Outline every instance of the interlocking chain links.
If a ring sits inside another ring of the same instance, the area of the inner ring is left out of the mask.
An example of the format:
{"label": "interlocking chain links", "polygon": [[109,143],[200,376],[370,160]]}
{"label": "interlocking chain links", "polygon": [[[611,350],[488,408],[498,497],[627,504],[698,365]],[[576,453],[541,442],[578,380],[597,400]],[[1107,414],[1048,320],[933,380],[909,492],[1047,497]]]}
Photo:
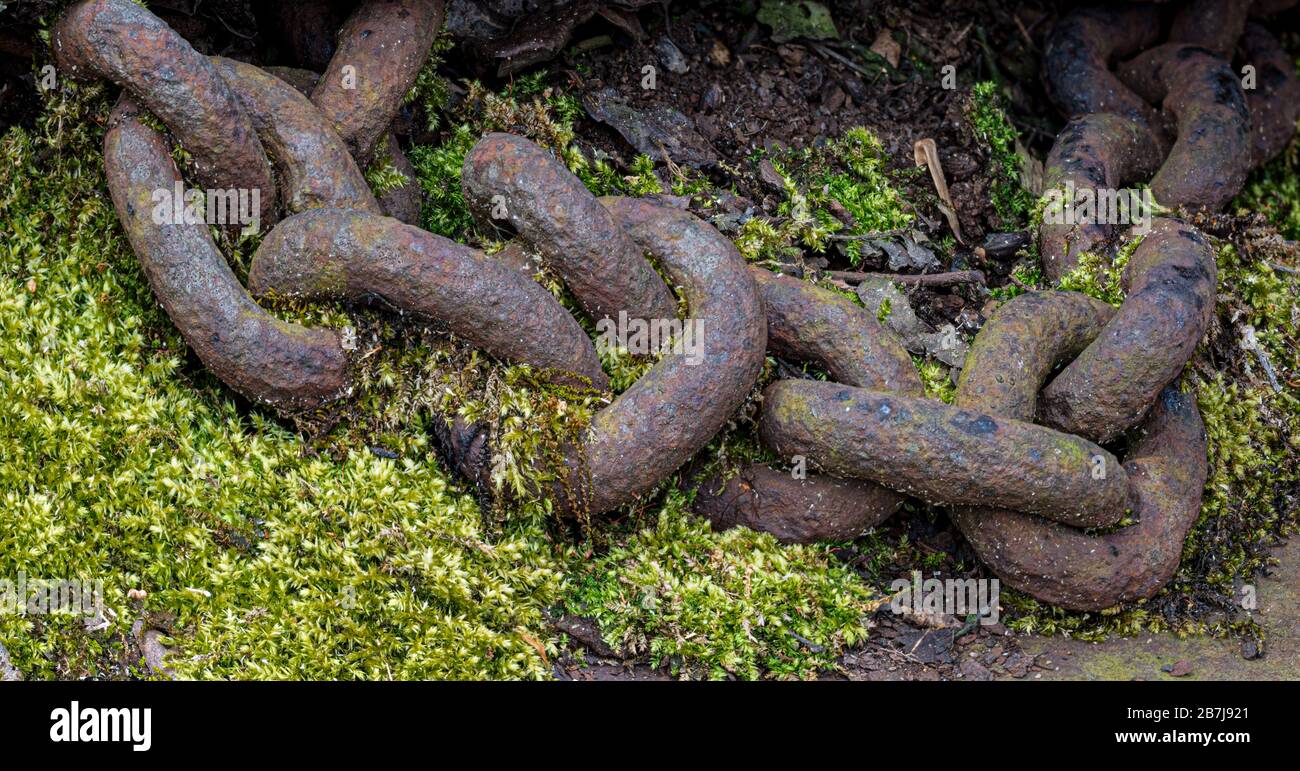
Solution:
{"label": "interlocking chain links", "polygon": [[1042,392],[1042,423],[1101,442],[1109,442],[1141,419],[1162,389],[1179,375],[1213,321],[1216,298],[1216,267],[1214,249],[1197,229],[1176,220],[1155,219],[1149,232],[1131,256],[1122,277],[1127,296],[1118,313],[1099,334],[1097,340],[1068,365]]}
{"label": "interlocking chain links", "polygon": [[268,148],[279,176],[281,201],[288,213],[298,213],[309,209],[325,207],[353,209],[374,214],[381,214],[379,205],[368,185],[362,172],[334,127],[311,102],[289,83],[253,65],[214,56],[212,60],[221,77],[227,82],[252,120],[264,146]]}
{"label": "interlocking chain links", "polygon": [[570,512],[600,514],[630,502],[652,491],[707,444],[737,410],[752,389],[764,364],[767,336],[762,305],[751,274],[734,244],[710,225],[688,213],[643,199],[609,198],[599,200],[636,245],[654,257],[681,294],[705,340],[701,361],[693,364],[687,356],[667,355],[593,418],[591,427],[578,448],[570,450],[569,467],[590,483],[570,487],[562,498]]}
{"label": "interlocking chain links", "polygon": [[[956,507],[951,515],[981,560],[1007,583],[1039,599],[1071,609],[1101,610],[1123,602],[1149,597],[1165,585],[1176,570],[1185,538],[1198,514],[1207,472],[1206,439],[1194,396],[1166,387],[1143,424],[1125,462],[1133,514],[1138,522],[1099,536],[1042,518],[1003,509]],[[1009,301],[984,325],[969,354],[955,401],[960,406],[1010,418],[1031,419],[1040,387],[1054,367],[1071,359],[1111,322],[1112,312],[1105,304],[1075,293],[1051,291],[1026,294]]]}
{"label": "interlocking chain links", "polygon": [[[419,225],[421,204],[419,183],[413,166],[402,150],[396,135],[391,129],[383,140],[383,148],[386,155],[386,161],[406,178],[406,183],[379,195],[378,201],[382,212],[407,224]],[[281,66],[266,66],[263,71],[283,80],[309,99],[320,79],[320,75],[310,70]]]}
{"label": "interlocking chain links", "polygon": [[639,320],[675,318],[678,309],[668,289],[637,246],[575,175],[540,147],[524,138],[505,134],[488,134],[468,152],[463,165],[462,184],[467,204],[478,220],[486,226],[508,226],[522,235],[561,276],[583,310],[593,321],[617,316],[620,310]]}
{"label": "interlocking chain links", "polygon": [[1242,187],[1251,164],[1250,115],[1240,79],[1227,61],[1200,47],[1169,42],[1143,52],[1119,67],[1118,77],[1139,96],[1162,107],[1162,111],[1174,119],[1176,139],[1159,170],[1151,180],[1151,190],[1157,202],[1163,206],[1218,211],[1236,196]]}
{"label": "interlocking chain links", "polygon": [[[1217,211],[1239,192],[1250,169],[1280,152],[1292,136],[1300,109],[1300,85],[1293,63],[1268,31],[1245,16],[1270,14],[1294,5],[1294,1],[1243,3],[1232,0],[1195,0],[1184,5],[1175,16],[1167,44],[1154,47],[1160,32],[1159,9],[1149,4],[1080,8],[1064,16],[1050,33],[1043,65],[1051,97],[1071,121],[1058,137],[1045,166],[1045,189],[1114,193],[1119,187],[1145,181],[1152,172],[1151,191],[1159,205]],[[1045,216],[1040,229],[1040,251],[1046,276],[1054,282],[1074,268],[1083,252],[1102,250],[1118,231],[1105,217],[1101,222],[1064,223]],[[1244,64],[1254,68],[1254,88],[1243,90],[1242,79],[1228,62],[1240,38]]]}
{"label": "interlocking chain links", "polygon": [[109,189],[122,226],[157,298],[192,349],[216,376],[240,394],[287,410],[311,406],[337,397],[346,389],[348,361],[336,331],[308,328],[278,320],[259,307],[237,280],[204,223],[154,223],[155,190],[171,190],[182,181],[163,135],[141,123],[139,108],[125,95],[114,111],[103,145]]}
{"label": "interlocking chain links", "polygon": [[[769,352],[787,359],[820,367],[835,382],[912,396],[921,396],[925,389],[907,351],[870,313],[843,296],[801,280],[753,267],[753,274],[766,312]],[[804,543],[822,540],[848,540],[858,537],[896,512],[906,498],[903,494],[872,482],[775,470],[763,464],[747,464],[733,473],[724,473],[703,481],[693,503],[693,511],[710,519],[716,529],[742,525],[770,532],[783,541]]]}
{"label": "interlocking chain links", "polygon": [[[955,507],[954,518],[981,557],[1010,583],[1040,598],[1071,608],[1101,608],[1152,594],[1168,580],[1197,511],[1206,470],[1205,435],[1192,398],[1169,386],[1210,324],[1214,304],[1213,252],[1197,231],[1176,221],[1162,221],[1132,255],[1125,276],[1129,297],[1119,311],[1070,292],[1029,293],[1005,305],[977,336],[953,406],[924,397],[908,356],[868,313],[821,289],[746,266],[733,244],[694,215],[643,199],[594,199],[561,163],[522,138],[490,134],[467,155],[463,187],[477,217],[505,221],[542,253],[594,320],[621,312],[639,319],[675,319],[677,303],[643,253],[656,257],[706,335],[701,360],[669,354],[595,416],[589,431],[564,450],[558,477],[545,491],[564,514],[602,514],[651,492],[708,443],[753,390],[769,343],[773,353],[824,368],[841,383],[781,380],[768,388],[760,421],[760,438],[785,457],[799,455],[844,479],[813,475],[792,485],[783,473],[758,465],[741,472],[748,488],[736,497],[728,482],[704,494],[717,524],[741,523],[775,532],[787,540],[853,536],[898,508],[903,492]],[[413,77],[426,34],[391,35],[393,23],[437,18],[441,2],[366,2],[349,23],[339,54],[371,70],[394,74],[367,97],[385,103],[359,112],[355,122],[330,104],[339,56],[314,91],[314,103],[252,65],[206,59],[127,0],[100,0],[76,5],[55,29],[66,65],[123,83],[129,94],[159,105],[163,121],[211,120],[198,131],[192,121],[172,132],[197,143],[214,127],[240,125],[246,130],[235,148],[268,170],[259,189],[270,199],[268,149],[280,171],[286,218],[266,238],[254,258],[249,284],[257,291],[348,299],[375,297],[444,322],[468,341],[506,359],[529,362],[562,381],[606,387],[591,340],[548,293],[513,267],[381,215],[354,159],[367,156]],[[172,188],[180,179],[163,137],[140,121],[141,112],[129,96],[116,109],[104,145],[110,188],[129,239],[159,299],[199,356],[224,381],[250,397],[291,410],[324,402],[347,389],[347,356],[333,330],[307,329],[266,315],[238,283],[202,223],[157,224],[148,217],[153,191]],[[1072,96],[1059,76],[1052,85],[1073,109],[1099,105],[1109,111],[1099,117],[1082,108],[1054,158],[1079,180],[1108,183],[1154,168],[1150,151],[1166,142],[1154,112],[1131,92],[1086,87]],[[1108,40],[1097,31],[1098,13],[1085,11],[1066,18],[1066,34],[1054,35],[1047,63],[1075,75],[1092,73],[1119,82],[1109,70],[1110,61],[1155,43],[1146,10],[1126,11],[1136,26]],[[1165,67],[1188,67],[1203,88],[1222,80],[1220,61],[1184,45],[1159,49]],[[1166,107],[1179,115],[1181,131],[1209,126],[1168,96],[1213,112],[1224,100],[1206,101],[1193,90],[1166,88]],[[1124,465],[1089,439],[1107,440],[1143,420]],[[1072,362],[1043,392],[1043,419],[1075,433],[1033,424],[1039,388],[1055,367]],[[175,82],[133,74],[133,66],[150,62],[179,77]],[[1096,536],[1078,528],[1115,527],[1128,508],[1138,523]],[[1278,139],[1273,130],[1255,137],[1256,153],[1272,150]],[[398,66],[387,67],[382,48],[400,47]],[[1280,62],[1275,94],[1291,87]],[[1127,76],[1146,94],[1131,66]]]}
{"label": "interlocking chain links", "polygon": [[[291,217],[270,233],[254,258],[252,276],[257,289],[352,298],[380,296],[398,307],[446,322],[450,329],[502,358],[532,364],[562,382],[602,387],[607,383],[590,339],[556,301],[537,284],[470,249],[378,216],[379,208],[358,167],[331,124],[310,101],[291,86],[251,65],[200,56],[161,22],[132,2],[85,2],[73,8],[57,25],[66,51],[92,73],[116,73],[128,90],[164,105],[170,118],[204,114],[186,99],[214,108],[223,125],[253,126],[275,161],[288,212],[307,211],[303,220]],[[347,392],[349,360],[337,332],[285,323],[262,310],[237,281],[203,222],[153,221],[156,191],[171,191],[182,181],[163,137],[139,121],[139,110],[124,96],[105,141],[105,162],[114,203],[129,239],[160,302],[199,358],[225,383],[251,399],[289,410],[315,407]],[[132,72],[144,62],[175,78],[162,97],[153,92],[159,82]],[[173,127],[175,135],[190,143],[207,134],[193,131],[197,119]],[[324,231],[333,235],[328,248],[311,239]],[[267,163],[268,172],[262,198],[274,200]],[[337,269],[347,256],[366,257],[347,264],[350,272]],[[133,47],[162,41],[160,52]],[[358,275],[372,284],[358,290]],[[359,84],[374,73],[359,72]]]}
{"label": "interlocking chain links", "polygon": [[86,0],[69,8],[51,30],[51,44],[57,65],[75,79],[106,79],[118,85],[165,124],[194,158],[200,181],[212,189],[260,190],[261,222],[275,222],[275,189],[271,183],[271,169],[251,120],[213,64],[155,15],[130,0]]}
{"label": "interlocking chain links", "polygon": [[363,168],[368,164],[375,146],[391,125],[405,95],[409,91],[426,61],[444,17],[445,0],[366,0],[354,11],[340,32],[335,53],[312,94],[312,100],[336,129]]}
{"label": "interlocking chain links", "polygon": [[437,321],[474,346],[502,359],[526,362],[568,385],[604,389],[609,386],[593,344],[575,319],[541,285],[495,259],[457,243],[387,217],[349,209],[316,209],[284,220],[266,236],[252,260],[247,287],[256,297],[272,293],[314,300],[335,299],[361,301],[378,296],[390,305]]}

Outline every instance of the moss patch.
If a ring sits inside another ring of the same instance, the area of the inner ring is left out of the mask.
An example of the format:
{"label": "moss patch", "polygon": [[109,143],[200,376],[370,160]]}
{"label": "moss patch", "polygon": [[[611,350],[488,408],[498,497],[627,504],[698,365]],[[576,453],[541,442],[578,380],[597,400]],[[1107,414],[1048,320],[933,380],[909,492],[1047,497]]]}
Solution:
{"label": "moss patch", "polygon": [[719,535],[685,512],[685,497],[674,492],[653,523],[602,556],[576,570],[568,603],[569,610],[598,620],[607,642],[616,649],[649,656],[653,664],[667,664],[680,675],[692,677],[809,677],[832,665],[845,648],[866,639],[868,615],[877,607],[877,594],[832,555],[829,546],[782,547],[770,536],[739,527]]}

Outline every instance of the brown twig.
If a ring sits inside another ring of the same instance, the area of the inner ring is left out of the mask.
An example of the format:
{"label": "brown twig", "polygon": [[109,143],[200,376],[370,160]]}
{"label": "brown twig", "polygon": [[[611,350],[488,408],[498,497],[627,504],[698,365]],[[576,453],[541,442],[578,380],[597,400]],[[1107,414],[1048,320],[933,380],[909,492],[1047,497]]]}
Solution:
{"label": "brown twig", "polygon": [[942,273],[910,275],[866,272],[838,271],[826,271],[826,275],[849,284],[859,284],[869,279],[880,278],[911,286],[935,288],[966,284],[986,284],[985,274],[977,270],[965,270]]}

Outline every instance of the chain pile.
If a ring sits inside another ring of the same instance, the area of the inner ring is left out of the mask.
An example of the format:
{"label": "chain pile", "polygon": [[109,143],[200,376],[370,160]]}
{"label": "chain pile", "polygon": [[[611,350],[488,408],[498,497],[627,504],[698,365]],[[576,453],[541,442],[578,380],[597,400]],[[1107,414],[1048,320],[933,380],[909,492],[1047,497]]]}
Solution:
{"label": "chain pile", "polygon": [[[927,397],[908,354],[871,314],[835,293],[746,264],[727,237],[685,211],[652,200],[593,197],[557,159],[524,138],[491,133],[472,148],[463,167],[464,196],[479,221],[515,233],[560,277],[587,318],[676,319],[678,303],[648,254],[680,294],[705,336],[702,357],[668,354],[594,416],[589,430],[539,475],[558,511],[571,516],[606,513],[652,492],[715,437],[752,393],[767,353],[816,365],[834,381],[779,380],[761,394],[760,439],[784,460],[803,458],[823,473],[803,476],[756,464],[700,483],[694,509],[721,527],[743,524],[794,541],[855,537],[892,515],[909,495],[946,507],[982,560],[1008,584],[1066,608],[1099,609],[1152,595],[1171,578],[1199,507],[1206,474],[1206,439],[1194,398],[1179,387],[1179,377],[1213,319],[1216,280],[1213,248],[1195,228],[1173,218],[1157,219],[1129,259],[1122,278],[1128,297],[1119,309],[1070,291],[1028,292],[1003,305],[975,338],[952,406]],[[162,306],[205,365],[230,387],[253,400],[289,411],[314,407],[347,396],[353,361],[339,331],[285,323],[258,307],[253,295],[353,300],[374,298],[431,320],[496,358],[532,365],[558,383],[606,392],[609,384],[592,341],[569,313],[523,270],[385,215],[398,209],[375,200],[360,170],[375,153],[429,50],[444,13],[441,0],[367,0],[349,19],[323,75],[203,57],[159,19],[129,0],[86,0],[69,9],[52,33],[56,62],[71,75],[110,80],[124,89],[103,144],[110,193],[129,240]],[[1146,179],[1162,205],[1215,211],[1236,195],[1249,169],[1281,151],[1300,111],[1295,72],[1274,38],[1234,3],[1192,1],[1171,17],[1167,42],[1157,46],[1165,14],[1154,4],[1076,10],[1057,23],[1045,56],[1046,77],[1057,105],[1070,117],[1047,162],[1047,185],[1099,189]],[[183,182],[151,114],[189,151],[204,185],[261,191],[261,222],[274,225],[253,257],[246,289],[235,277],[204,223],[155,222],[153,195]],[[1119,236],[1112,225],[1042,225],[1040,239],[1045,271],[1054,280]],[[489,452],[484,434],[461,425],[450,430],[460,456]],[[1240,42],[1243,58],[1258,69],[1259,88],[1246,95],[1228,60]],[[1126,435],[1130,441],[1124,462],[1102,446]],[[471,476],[482,472],[467,460],[456,467]]]}

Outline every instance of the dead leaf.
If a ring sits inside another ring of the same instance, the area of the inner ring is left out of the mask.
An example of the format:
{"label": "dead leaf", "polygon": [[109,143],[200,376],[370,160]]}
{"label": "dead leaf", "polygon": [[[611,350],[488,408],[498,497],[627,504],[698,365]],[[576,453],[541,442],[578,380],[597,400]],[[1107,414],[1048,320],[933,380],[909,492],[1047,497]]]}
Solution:
{"label": "dead leaf", "polygon": [[885,59],[891,67],[898,68],[902,52],[902,46],[894,39],[892,30],[886,27],[881,29],[871,45],[870,50]]}
{"label": "dead leaf", "polygon": [[933,139],[926,138],[917,141],[914,145],[914,154],[916,165],[928,167],[940,202],[940,209],[944,214],[958,242],[965,245],[955,207],[951,198],[939,158],[936,145]]}

